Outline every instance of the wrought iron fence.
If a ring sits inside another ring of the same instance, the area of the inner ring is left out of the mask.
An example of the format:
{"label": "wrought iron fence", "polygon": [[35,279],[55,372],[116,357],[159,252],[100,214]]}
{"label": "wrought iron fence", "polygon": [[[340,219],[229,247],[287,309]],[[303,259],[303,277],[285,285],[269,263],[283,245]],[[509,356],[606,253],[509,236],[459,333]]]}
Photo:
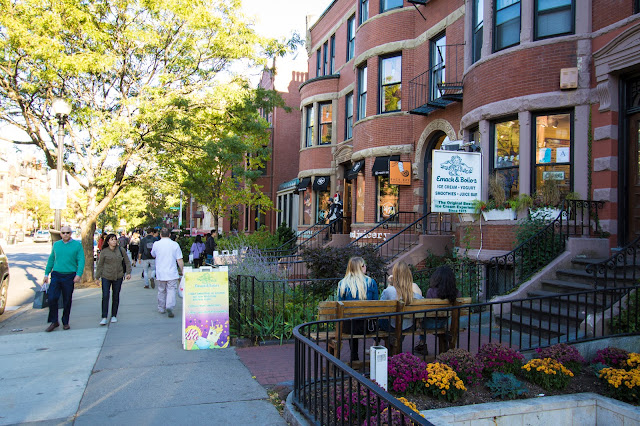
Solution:
{"label": "wrought iron fence", "polygon": [[[599,212],[604,206],[605,201],[575,200],[565,200],[560,208],[549,221],[539,232],[519,245],[507,254],[491,258],[488,265],[487,278],[487,299],[497,295],[506,294],[526,281],[537,272],[546,266],[561,253],[565,250],[567,238],[575,236],[601,236],[602,232],[599,225]],[[543,221],[546,219],[534,219],[538,221]]]}
{"label": "wrought iron fence", "polygon": [[376,246],[376,248],[381,257],[388,261],[395,259],[419,243],[419,236],[423,234],[449,234],[452,230],[452,215],[444,213],[428,212],[406,225],[396,233],[381,243]]}
{"label": "wrought iron fence", "polygon": [[[456,277],[456,286],[460,292],[462,297],[471,297],[474,303],[487,301],[484,297],[485,264],[481,262],[468,259],[460,259],[459,261],[446,264],[453,270]],[[431,276],[437,267],[433,267],[414,271],[413,276],[414,281],[420,288],[423,295],[426,295],[429,287],[429,281]]]}
{"label": "wrought iron fence", "polygon": [[629,283],[636,283],[640,277],[640,236],[619,250],[609,258],[600,262],[587,265],[586,270],[593,278],[595,287],[617,287],[621,285],[629,285]]}
{"label": "wrought iron fence", "polygon": [[373,244],[371,240],[377,240],[380,238],[380,234],[384,234],[389,232],[394,233],[405,228],[408,223],[412,223],[415,219],[417,214],[414,212],[399,212],[382,221],[368,231],[359,236],[353,241],[348,244],[348,246],[357,246],[361,247],[366,245]]}

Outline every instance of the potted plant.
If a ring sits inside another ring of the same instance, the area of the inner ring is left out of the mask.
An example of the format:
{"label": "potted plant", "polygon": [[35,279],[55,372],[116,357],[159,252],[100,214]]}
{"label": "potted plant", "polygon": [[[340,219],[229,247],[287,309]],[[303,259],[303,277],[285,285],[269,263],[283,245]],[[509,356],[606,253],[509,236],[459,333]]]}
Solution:
{"label": "potted plant", "polygon": [[481,213],[485,220],[515,220],[517,215],[517,210],[512,208],[512,203],[507,200],[505,192],[505,183],[503,175],[494,174],[489,181],[489,201],[476,200],[475,204],[476,212]]}
{"label": "potted plant", "polygon": [[530,209],[530,214],[532,219],[547,220],[554,220],[560,215],[561,211],[560,207],[561,197],[560,188],[558,180],[553,179],[549,179],[544,181],[540,188],[538,189],[536,197],[534,201],[534,207]]}

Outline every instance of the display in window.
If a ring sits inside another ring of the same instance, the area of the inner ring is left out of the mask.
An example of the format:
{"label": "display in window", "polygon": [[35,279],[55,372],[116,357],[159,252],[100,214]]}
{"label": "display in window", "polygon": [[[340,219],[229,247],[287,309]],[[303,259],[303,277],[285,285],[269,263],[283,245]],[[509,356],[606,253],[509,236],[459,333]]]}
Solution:
{"label": "display in window", "polygon": [[361,172],[357,177],[356,190],[356,223],[363,223],[365,219],[365,177]]}
{"label": "display in window", "polygon": [[390,183],[389,177],[382,177],[378,177],[379,192],[378,197],[378,207],[379,209],[378,220],[385,220],[392,216],[398,212],[398,203],[399,187]]}

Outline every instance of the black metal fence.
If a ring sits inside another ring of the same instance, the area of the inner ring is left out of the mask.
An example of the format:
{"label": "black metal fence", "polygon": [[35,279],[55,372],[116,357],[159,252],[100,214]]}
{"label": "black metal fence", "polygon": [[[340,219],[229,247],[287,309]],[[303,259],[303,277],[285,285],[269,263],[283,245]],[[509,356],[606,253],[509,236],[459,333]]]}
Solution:
{"label": "black metal fence", "polygon": [[[460,292],[462,297],[471,297],[474,304],[475,303],[486,301],[484,288],[486,264],[468,259],[463,259],[454,263],[449,263],[448,266],[453,270],[456,277],[456,286]],[[428,289],[431,276],[437,267],[433,267],[414,271],[413,276],[414,281],[420,288],[423,295],[426,295]]]}
{"label": "black metal fence", "polygon": [[450,234],[452,231],[452,223],[451,214],[431,212],[428,212],[409,223],[400,229],[393,235],[377,245],[376,249],[382,258],[389,262],[397,258],[404,253],[408,252],[411,248],[418,244],[420,236],[425,234],[438,235]]}
{"label": "black metal fence", "polygon": [[413,223],[416,219],[418,213],[412,212],[399,212],[380,222],[370,230],[360,235],[356,235],[356,239],[348,244],[348,246],[357,246],[361,247],[372,244],[377,244],[379,239],[384,239],[386,234],[394,234],[403,229],[410,223]]}

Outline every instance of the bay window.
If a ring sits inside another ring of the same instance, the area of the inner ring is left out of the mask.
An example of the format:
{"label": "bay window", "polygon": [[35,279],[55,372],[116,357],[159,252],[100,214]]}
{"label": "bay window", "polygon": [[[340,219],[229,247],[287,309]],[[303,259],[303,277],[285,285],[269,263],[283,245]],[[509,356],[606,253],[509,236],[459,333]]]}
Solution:
{"label": "bay window", "polygon": [[360,0],[359,21],[358,20],[359,24],[360,25],[367,20],[369,16],[368,9],[369,9],[368,0]]}
{"label": "bay window", "polygon": [[491,165],[492,171],[497,175],[501,175],[504,179],[504,187],[506,199],[514,198],[519,195],[519,166],[520,154],[519,121],[516,119],[507,121],[497,122],[492,124],[492,129],[491,154],[492,152]]}
{"label": "bay window", "polygon": [[380,72],[380,105],[379,109],[381,113],[393,111],[397,111],[401,109],[401,73],[402,69],[401,64],[401,55],[390,57],[381,59]]}
{"label": "bay window", "polygon": [[495,0],[494,15],[494,51],[498,51],[511,46],[519,44],[520,40],[521,12],[521,7],[520,0]]}
{"label": "bay window", "polygon": [[575,0],[535,0],[534,17],[535,39],[540,39],[565,34],[570,34],[574,33]]}
{"label": "bay window", "polygon": [[483,41],[483,10],[484,0],[473,0],[472,31],[472,62],[474,63],[481,58],[481,53]]}
{"label": "bay window", "polygon": [[345,96],[345,114],[346,118],[345,129],[345,139],[351,139],[353,136],[353,91]]}
{"label": "bay window", "polygon": [[358,117],[358,120],[364,119],[366,116],[367,90],[367,66],[365,65],[358,69],[358,109],[357,113]]}
{"label": "bay window", "polygon": [[348,61],[352,59],[354,55],[355,49],[355,15],[348,19],[347,24],[347,56],[346,60]]}
{"label": "bay window", "polygon": [[381,0],[380,13],[382,13],[392,9],[402,7],[403,5],[403,0]]}
{"label": "bay window", "polygon": [[319,139],[318,144],[320,145],[331,144],[332,132],[332,103],[327,103],[325,104],[320,104],[319,111],[320,115],[319,120]]}
{"label": "bay window", "polygon": [[314,109],[313,105],[310,105],[305,108],[305,126],[306,130],[305,135],[305,147],[311,147],[313,144],[314,117]]}
{"label": "bay window", "polygon": [[535,142],[534,149],[535,167],[533,192],[543,187],[545,181],[554,180],[558,184],[561,194],[565,195],[572,191],[573,184],[572,180],[573,172],[572,167],[573,149],[572,112],[536,115],[535,120],[534,138]]}

